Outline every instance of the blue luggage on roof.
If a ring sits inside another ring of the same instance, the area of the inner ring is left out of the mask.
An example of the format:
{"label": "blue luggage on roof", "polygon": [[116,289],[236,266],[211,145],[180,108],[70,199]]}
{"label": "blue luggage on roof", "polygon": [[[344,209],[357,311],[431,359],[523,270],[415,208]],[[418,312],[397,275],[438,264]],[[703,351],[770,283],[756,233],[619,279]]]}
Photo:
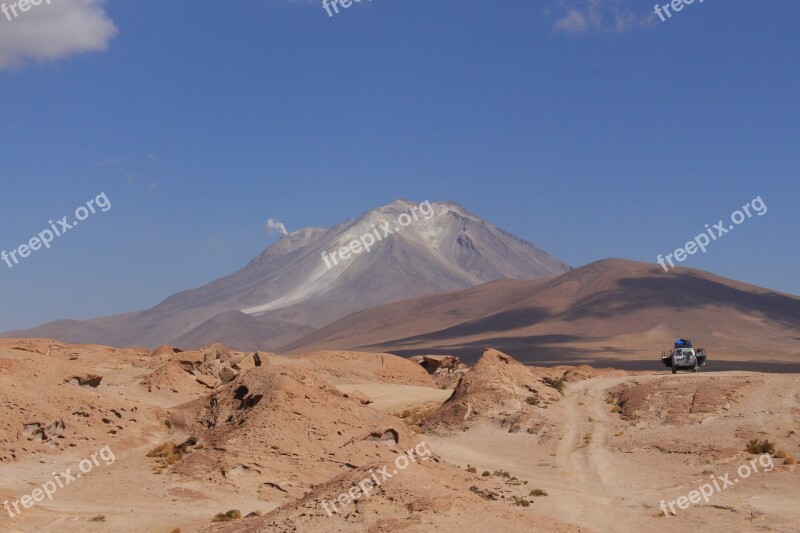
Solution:
{"label": "blue luggage on roof", "polygon": [[677,339],[674,344],[675,348],[691,348],[692,344],[690,340],[682,339]]}

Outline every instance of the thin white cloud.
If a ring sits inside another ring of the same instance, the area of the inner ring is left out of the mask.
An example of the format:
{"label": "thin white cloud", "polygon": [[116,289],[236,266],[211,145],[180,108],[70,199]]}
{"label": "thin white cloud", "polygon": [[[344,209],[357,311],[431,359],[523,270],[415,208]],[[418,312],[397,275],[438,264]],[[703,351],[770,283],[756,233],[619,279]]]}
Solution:
{"label": "thin white cloud", "polygon": [[559,14],[554,26],[554,31],[575,35],[584,34],[624,33],[633,29],[651,27],[654,23],[654,15],[651,10],[641,9],[641,2],[631,2],[627,0],[559,0],[557,10]]}
{"label": "thin white cloud", "polygon": [[101,6],[106,0],[42,0],[39,5],[28,4],[28,11],[22,12],[18,5],[18,0],[0,0],[0,69],[19,66],[30,60],[37,61],[53,60],[70,56],[76,54],[107,49],[109,40],[116,35],[118,30]]}
{"label": "thin white cloud", "polygon": [[150,194],[154,193],[159,186],[159,182],[147,176],[137,176],[129,172],[125,176],[125,180],[128,185],[143,189]]}
{"label": "thin white cloud", "polygon": [[95,164],[96,168],[100,168],[109,167],[115,166],[119,164],[121,160],[115,153],[99,161]]}

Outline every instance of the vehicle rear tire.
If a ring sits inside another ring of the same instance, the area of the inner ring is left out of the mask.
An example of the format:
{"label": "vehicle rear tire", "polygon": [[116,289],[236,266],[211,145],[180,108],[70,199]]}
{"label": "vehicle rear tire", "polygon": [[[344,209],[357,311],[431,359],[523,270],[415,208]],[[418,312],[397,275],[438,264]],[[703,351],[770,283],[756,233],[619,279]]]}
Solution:
{"label": "vehicle rear tire", "polygon": [[692,372],[695,373],[699,370],[697,369],[699,368],[695,367],[693,369],[692,367]]}
{"label": "vehicle rear tire", "polygon": [[672,367],[672,374],[676,374],[677,373],[677,369],[674,367]]}

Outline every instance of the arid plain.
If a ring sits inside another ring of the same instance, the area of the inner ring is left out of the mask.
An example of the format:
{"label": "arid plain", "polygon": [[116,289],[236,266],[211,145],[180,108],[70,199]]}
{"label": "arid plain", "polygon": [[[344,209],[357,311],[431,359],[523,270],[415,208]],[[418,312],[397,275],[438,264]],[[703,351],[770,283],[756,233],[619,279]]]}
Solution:
{"label": "arid plain", "polygon": [[[509,356],[488,348],[472,367],[441,356],[404,358],[382,353],[320,352],[297,356],[232,351],[219,344],[184,353],[168,346],[151,351],[26,339],[5,339],[0,346],[0,389],[3,395],[0,441],[0,497],[11,504],[2,520],[5,531],[485,531],[488,527],[510,531],[724,530],[729,531],[798,531],[800,484],[794,459],[800,456],[800,375],[712,371],[671,375],[667,369],[637,372],[564,366],[544,368],[522,365]],[[74,479],[25,509],[19,500],[69,468]],[[720,490],[681,509],[677,500],[716,480]],[[105,447],[113,452],[113,461],[100,462],[79,478],[81,461]],[[753,439],[775,445],[769,458],[746,450]],[[735,482],[741,465],[749,465],[750,475]]]}

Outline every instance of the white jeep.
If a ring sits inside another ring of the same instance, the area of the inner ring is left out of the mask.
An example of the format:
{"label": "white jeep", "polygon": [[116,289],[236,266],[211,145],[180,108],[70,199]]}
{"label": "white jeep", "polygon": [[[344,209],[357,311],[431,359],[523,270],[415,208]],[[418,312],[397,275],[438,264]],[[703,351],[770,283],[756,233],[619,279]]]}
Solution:
{"label": "white jeep", "polygon": [[675,344],[674,350],[666,351],[662,351],[661,359],[663,364],[671,369],[673,374],[680,370],[689,370],[695,372],[706,363],[706,350],[702,348],[695,350],[692,346],[690,341],[680,339]]}

